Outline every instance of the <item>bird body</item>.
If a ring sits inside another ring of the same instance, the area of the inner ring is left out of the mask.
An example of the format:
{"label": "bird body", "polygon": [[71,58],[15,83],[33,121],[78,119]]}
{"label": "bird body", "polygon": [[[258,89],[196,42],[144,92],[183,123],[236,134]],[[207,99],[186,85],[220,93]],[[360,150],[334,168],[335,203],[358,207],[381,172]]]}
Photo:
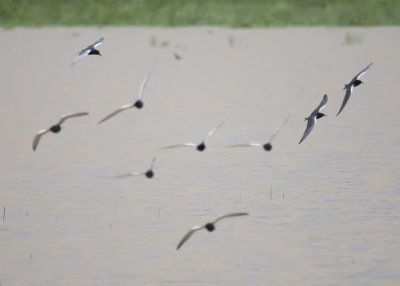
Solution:
{"label": "bird body", "polygon": [[311,113],[309,117],[305,118],[305,121],[307,121],[307,126],[305,131],[301,139],[298,144],[302,143],[304,140],[310,133],[314,127],[316,123],[316,120],[326,115],[320,112],[326,105],[328,100],[328,96],[325,94],[321,102],[317,108]]}

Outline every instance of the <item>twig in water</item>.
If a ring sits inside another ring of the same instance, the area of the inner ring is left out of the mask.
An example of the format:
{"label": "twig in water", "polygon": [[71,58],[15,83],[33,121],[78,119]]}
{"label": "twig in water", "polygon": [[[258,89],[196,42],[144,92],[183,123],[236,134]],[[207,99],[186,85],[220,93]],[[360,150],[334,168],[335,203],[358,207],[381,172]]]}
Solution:
{"label": "twig in water", "polygon": [[2,218],[4,223],[6,219],[5,215],[6,211],[6,207],[3,207],[3,217]]}

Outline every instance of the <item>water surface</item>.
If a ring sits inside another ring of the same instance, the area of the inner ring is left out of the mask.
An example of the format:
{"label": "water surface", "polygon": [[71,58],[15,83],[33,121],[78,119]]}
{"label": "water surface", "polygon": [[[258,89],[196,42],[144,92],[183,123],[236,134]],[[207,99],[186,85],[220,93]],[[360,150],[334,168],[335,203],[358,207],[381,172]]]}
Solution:
{"label": "water surface", "polygon": [[[0,285],[245,285],[398,285],[400,281],[399,267],[400,203],[399,173],[400,169],[399,97],[400,28],[295,28],[234,30],[208,27],[171,29],[151,28],[77,28],[6,29],[0,31],[0,119],[2,133],[0,137],[0,205],[4,218],[0,222]],[[190,227],[207,222],[221,213],[246,210],[251,215],[221,222],[214,233],[198,232],[177,252],[176,245]],[[127,110],[100,125],[95,124],[113,110],[136,99],[140,83],[156,57],[159,61],[145,91],[143,110]],[[61,133],[44,135],[35,153],[30,146],[36,132],[55,123],[63,113],[89,111],[91,115],[66,121]],[[325,92],[329,97],[326,113],[306,140],[298,145],[306,125],[303,121],[320,102]],[[207,151],[200,153],[190,148],[156,151],[158,147],[190,141],[199,142],[208,131],[224,120],[224,125],[209,139]],[[344,94],[343,85],[371,61],[374,66],[361,78],[366,84],[357,87],[343,112],[336,118]],[[275,139],[272,152],[249,148],[229,149],[227,145],[251,142],[264,142],[290,113],[292,118]],[[103,57],[89,56],[70,68],[77,52],[104,35],[104,44],[99,47]],[[151,181],[144,177],[113,179],[121,173],[145,171],[156,152],[155,176]],[[360,40],[355,42],[345,41],[350,33]],[[174,51],[183,57],[175,61]]]}

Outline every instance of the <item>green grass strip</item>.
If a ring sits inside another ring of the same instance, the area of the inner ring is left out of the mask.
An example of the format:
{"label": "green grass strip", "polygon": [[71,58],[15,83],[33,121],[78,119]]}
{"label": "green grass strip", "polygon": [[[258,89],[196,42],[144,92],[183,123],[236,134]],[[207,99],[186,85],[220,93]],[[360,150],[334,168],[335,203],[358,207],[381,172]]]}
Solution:
{"label": "green grass strip", "polygon": [[75,25],[116,26],[125,25],[148,26],[194,26],[205,25],[216,26],[249,27],[282,26],[295,25],[354,26],[393,25],[400,25],[400,0],[0,0],[0,25],[4,27],[27,26],[70,26]]}

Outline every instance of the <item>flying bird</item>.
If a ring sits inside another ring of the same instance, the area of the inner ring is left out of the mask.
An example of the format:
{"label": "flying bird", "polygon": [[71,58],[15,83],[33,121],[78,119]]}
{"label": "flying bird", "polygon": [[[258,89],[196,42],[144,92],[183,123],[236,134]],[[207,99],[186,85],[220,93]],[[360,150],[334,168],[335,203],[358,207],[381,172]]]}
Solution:
{"label": "flying bird", "polygon": [[180,250],[179,249],[195,232],[204,228],[208,231],[211,232],[215,230],[215,224],[219,221],[225,218],[239,216],[248,215],[248,213],[244,212],[239,212],[237,213],[233,213],[225,215],[220,216],[212,222],[206,223],[205,225],[201,226],[195,226],[191,228],[192,229],[188,231],[179,243],[177,247],[177,250]]}
{"label": "flying bird", "polygon": [[130,109],[135,107],[139,109],[141,109],[143,106],[144,105],[142,100],[144,89],[149,78],[156,65],[156,61],[155,61],[151,69],[145,77],[142,82],[140,86],[138,98],[135,102],[130,104],[124,105],[119,108],[98,122],[98,124],[99,124],[105,121],[119,113],[125,110]]}
{"label": "flying bird", "polygon": [[75,113],[71,114],[63,115],[60,119],[57,124],[54,125],[47,129],[40,130],[34,137],[32,146],[34,151],[35,151],[38,145],[42,135],[43,135],[49,132],[55,133],[59,133],[61,130],[61,124],[66,120],[70,118],[82,116],[90,114],[87,112],[78,112],[80,113]]}
{"label": "flying bird", "polygon": [[77,62],[83,58],[88,55],[97,55],[101,56],[100,52],[97,49],[96,51],[96,47],[103,43],[104,39],[102,36],[99,40],[80,51],[78,57],[72,62],[71,66],[72,66]]}
{"label": "flying bird", "polygon": [[359,78],[371,67],[372,63],[372,62],[354,77],[349,83],[344,86],[343,90],[346,90],[345,96],[342,103],[341,107],[336,116],[338,116],[342,111],[346,105],[352,93],[353,89],[353,87],[356,87],[362,83],[363,83]]}
{"label": "flying bird", "polygon": [[152,160],[150,167],[147,171],[143,172],[131,173],[124,174],[117,176],[116,177],[116,178],[127,177],[131,176],[144,175],[149,179],[153,178],[154,174],[154,172],[153,170],[156,159],[156,157],[155,156]]}
{"label": "flying bird", "polygon": [[182,58],[182,56],[181,56],[175,52],[173,54],[175,59],[177,60],[181,60]]}
{"label": "flying bird", "polygon": [[272,141],[274,138],[278,133],[282,127],[286,124],[290,117],[289,115],[284,122],[274,131],[270,138],[268,142],[263,144],[259,143],[251,143],[235,145],[229,146],[232,147],[257,147],[262,148],[266,151],[271,151],[272,149]]}
{"label": "flying bird", "polygon": [[309,121],[307,122],[307,126],[305,131],[299,143],[298,144],[302,143],[305,138],[307,137],[314,127],[316,123],[316,120],[326,115],[320,112],[326,105],[328,100],[328,96],[325,94],[321,102],[317,108],[311,113],[309,117],[305,118],[305,120]]}
{"label": "flying bird", "polygon": [[190,142],[181,144],[173,145],[160,148],[163,149],[168,149],[180,147],[194,147],[200,152],[205,150],[206,148],[206,143],[208,139],[216,130],[222,126],[224,122],[221,122],[220,124],[208,132],[200,144]]}

